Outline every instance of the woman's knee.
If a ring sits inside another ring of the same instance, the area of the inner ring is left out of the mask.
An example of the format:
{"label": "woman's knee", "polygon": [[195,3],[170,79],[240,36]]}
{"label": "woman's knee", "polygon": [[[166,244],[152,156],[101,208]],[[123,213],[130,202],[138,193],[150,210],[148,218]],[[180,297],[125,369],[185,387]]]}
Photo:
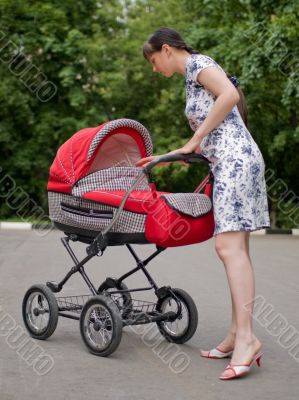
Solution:
{"label": "woman's knee", "polygon": [[231,253],[231,246],[230,246],[223,241],[221,240],[216,240],[215,245],[215,249],[217,254],[219,258],[223,261],[228,258]]}
{"label": "woman's knee", "polygon": [[245,236],[243,241],[241,235],[233,234],[220,234],[216,236],[215,245],[215,249],[218,256],[222,261],[224,261],[233,257],[241,257],[243,253],[246,254],[246,249]]}

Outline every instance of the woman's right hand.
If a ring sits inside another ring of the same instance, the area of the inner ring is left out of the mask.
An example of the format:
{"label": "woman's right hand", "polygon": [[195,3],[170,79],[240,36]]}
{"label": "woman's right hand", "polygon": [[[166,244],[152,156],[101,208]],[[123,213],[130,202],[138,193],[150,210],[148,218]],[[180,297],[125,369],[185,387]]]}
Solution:
{"label": "woman's right hand", "polygon": [[[149,163],[159,157],[161,157],[161,155],[154,155],[156,156],[151,156],[143,158],[139,160],[135,163],[135,166],[140,167],[142,166],[143,167],[147,166]],[[172,151],[170,152],[163,155],[166,155],[175,154],[181,151]],[[165,165],[166,165],[172,162],[162,162],[158,164],[158,166]],[[186,162],[182,161],[177,161],[181,164],[185,166],[188,165]]]}
{"label": "woman's right hand", "polygon": [[[159,157],[161,157],[161,155],[154,155],[156,156],[152,156],[146,157],[141,159],[135,163],[135,166],[140,167],[145,167],[152,161],[158,158]],[[167,162],[162,162],[157,165],[165,165],[169,163]]]}

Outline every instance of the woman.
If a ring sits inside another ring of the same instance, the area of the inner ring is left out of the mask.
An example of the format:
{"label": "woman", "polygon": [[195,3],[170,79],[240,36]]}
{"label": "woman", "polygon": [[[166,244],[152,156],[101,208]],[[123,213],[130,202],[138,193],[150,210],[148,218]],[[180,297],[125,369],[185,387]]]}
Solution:
{"label": "woman", "polygon": [[[183,147],[170,153],[200,153],[209,159],[214,178],[213,197],[215,225],[215,249],[225,267],[231,293],[232,305],[232,317],[230,329],[224,340],[216,347],[209,351],[201,351],[202,357],[215,358],[232,357],[230,363],[220,376],[220,379],[231,379],[248,373],[255,360],[259,366],[261,355],[261,343],[254,334],[252,325],[253,300],[255,295],[254,276],[249,251],[249,232],[270,226],[264,172],[264,162],[258,147],[246,127],[245,110],[241,91],[237,89],[219,65],[211,58],[196,52],[186,44],[178,32],[170,28],[162,27],[152,34],[143,47],[144,57],[152,64],[154,72],[158,72],[168,78],[176,72],[186,77],[186,107],[185,112],[194,135]],[[137,166],[143,166],[159,156],[153,156],[138,160]]]}

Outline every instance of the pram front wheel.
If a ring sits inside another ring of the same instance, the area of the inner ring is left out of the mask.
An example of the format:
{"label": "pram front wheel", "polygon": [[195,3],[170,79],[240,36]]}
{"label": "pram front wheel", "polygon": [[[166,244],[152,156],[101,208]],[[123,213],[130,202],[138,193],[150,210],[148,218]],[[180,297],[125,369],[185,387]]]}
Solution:
{"label": "pram front wheel", "polygon": [[53,334],[57,326],[58,320],[58,307],[56,299],[52,291],[45,285],[34,285],[28,289],[24,297],[22,307],[22,313],[25,326],[31,336],[36,339],[45,340]]}
{"label": "pram front wheel", "polygon": [[177,300],[171,294],[167,295],[165,298],[158,300],[156,308],[158,312],[164,313],[169,312],[178,313],[178,305],[177,301],[181,304],[181,314],[173,321],[160,321],[156,323],[162,335],[170,342],[181,344],[187,342],[194,334],[197,328],[198,322],[198,314],[196,305],[190,295],[182,289],[175,288],[171,290],[174,294]]}
{"label": "pram front wheel", "polygon": [[85,344],[91,353],[100,356],[108,356],[116,350],[120,343],[122,334],[122,320],[118,308],[111,298],[103,295],[93,297],[85,303],[80,316],[80,329],[81,335]]}

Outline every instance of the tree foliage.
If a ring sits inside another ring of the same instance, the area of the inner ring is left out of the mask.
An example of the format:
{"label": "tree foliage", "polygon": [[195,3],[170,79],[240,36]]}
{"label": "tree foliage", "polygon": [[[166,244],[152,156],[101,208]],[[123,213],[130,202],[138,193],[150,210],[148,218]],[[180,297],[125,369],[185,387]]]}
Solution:
{"label": "tree foliage", "polygon": [[[47,197],[46,186],[49,168],[59,146],[81,127],[94,126],[115,118],[130,118],[140,121],[151,131],[155,153],[162,153],[179,147],[186,142],[191,132],[184,114],[185,100],[184,80],[180,75],[168,80],[152,73],[151,67],[142,57],[142,45],[150,33],[160,26],[170,26],[180,31],[191,45],[203,53],[212,56],[226,71],[237,75],[247,98],[250,131],[261,148],[268,169],[272,171],[276,179],[282,179],[290,192],[299,193],[297,174],[299,163],[297,155],[299,147],[298,112],[298,3],[294,1],[262,0],[184,0],[180,2],[173,0],[158,1],[152,0],[67,0],[63,2],[56,0],[1,0],[0,5],[0,74],[0,143],[2,176],[6,172],[38,204],[47,210]],[[189,167],[174,164],[156,169],[155,179],[160,188],[175,191],[193,191],[206,172],[205,168]],[[273,221],[279,226],[291,226],[295,225],[272,201]],[[52,84],[53,97],[44,102],[47,94],[37,91],[39,80],[44,78]],[[3,201],[0,209],[2,217],[11,217],[14,213]],[[295,197],[290,204],[299,204]]]}

